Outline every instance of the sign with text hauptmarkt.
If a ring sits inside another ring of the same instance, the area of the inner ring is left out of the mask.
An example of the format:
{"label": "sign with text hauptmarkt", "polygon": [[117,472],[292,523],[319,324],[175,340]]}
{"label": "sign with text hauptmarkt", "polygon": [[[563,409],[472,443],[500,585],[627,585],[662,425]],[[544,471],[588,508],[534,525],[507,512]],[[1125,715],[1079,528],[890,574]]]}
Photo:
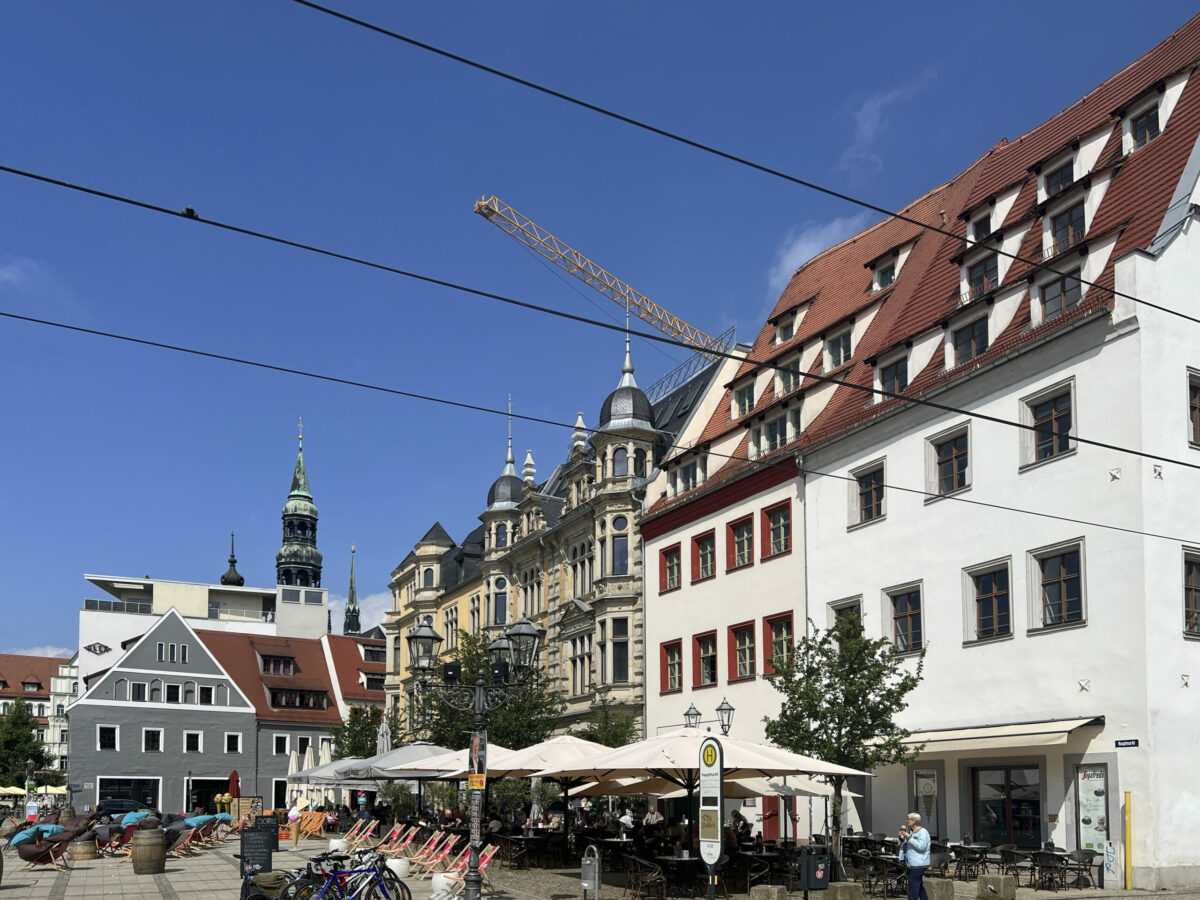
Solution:
{"label": "sign with text hauptmarkt", "polygon": [[711,866],[715,866],[720,859],[722,848],[723,774],[723,750],[719,741],[711,737],[704,740],[699,749],[699,833],[701,858]]}

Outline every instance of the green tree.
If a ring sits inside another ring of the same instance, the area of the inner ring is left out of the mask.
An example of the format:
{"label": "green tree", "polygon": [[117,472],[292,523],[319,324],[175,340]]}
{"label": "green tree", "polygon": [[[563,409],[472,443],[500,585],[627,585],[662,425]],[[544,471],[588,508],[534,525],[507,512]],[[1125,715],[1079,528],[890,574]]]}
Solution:
{"label": "green tree", "polygon": [[46,768],[50,762],[42,744],[36,737],[37,722],[31,713],[29,705],[21,695],[10,704],[8,713],[0,722],[0,780],[6,785],[24,787],[28,761],[33,760],[35,770]]}
{"label": "green tree", "polygon": [[[564,699],[542,670],[534,669],[522,690],[509,692],[503,704],[486,715],[485,722],[489,741],[511,749],[520,749],[545,740],[552,734],[565,708]],[[473,729],[473,709],[459,709],[438,694],[418,695],[412,719],[414,736],[454,749],[462,749],[468,746]],[[443,656],[462,663],[461,685],[472,686],[482,669],[485,683],[493,684],[487,651],[488,641],[484,635],[472,635],[460,629],[457,649]],[[440,679],[440,673],[435,673],[435,680]]]}
{"label": "green tree", "polygon": [[368,757],[376,755],[376,749],[378,732],[383,719],[383,712],[381,708],[372,706],[351,706],[345,722],[330,729],[333,739],[333,759],[337,760],[349,757]]}
{"label": "green tree", "polygon": [[611,688],[605,685],[595,691],[596,696],[591,721],[576,733],[578,737],[611,747],[620,747],[632,743],[638,739],[635,717],[621,712],[610,696]]}
{"label": "green tree", "polygon": [[[915,759],[921,748],[902,743],[912,733],[896,724],[893,718],[907,706],[906,697],[922,678],[924,651],[916,658],[915,671],[907,671],[909,664],[896,656],[892,642],[885,638],[872,639],[864,635],[858,616],[839,617],[832,628],[821,631],[815,628],[797,643],[790,658],[773,658],[774,672],[765,677],[784,696],[777,716],[765,718],[767,738],[785,749],[864,771]],[[836,871],[841,871],[840,846],[844,775],[831,778],[833,788],[831,844]]]}

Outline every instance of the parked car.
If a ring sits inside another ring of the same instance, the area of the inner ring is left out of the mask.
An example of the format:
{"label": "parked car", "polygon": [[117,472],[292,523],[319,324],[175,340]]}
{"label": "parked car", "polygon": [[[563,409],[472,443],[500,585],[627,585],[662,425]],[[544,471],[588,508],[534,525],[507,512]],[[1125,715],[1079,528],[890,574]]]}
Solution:
{"label": "parked car", "polygon": [[106,824],[122,817],[129,812],[145,811],[161,819],[162,815],[160,811],[136,800],[118,799],[106,799],[99,802],[95,810],[101,824]]}

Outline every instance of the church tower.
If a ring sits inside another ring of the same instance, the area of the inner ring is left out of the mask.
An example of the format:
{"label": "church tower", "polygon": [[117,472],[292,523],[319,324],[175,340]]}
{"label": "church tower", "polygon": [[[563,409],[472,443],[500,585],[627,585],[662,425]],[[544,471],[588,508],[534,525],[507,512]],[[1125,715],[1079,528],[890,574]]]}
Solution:
{"label": "church tower", "polygon": [[318,512],[312,497],[304,460],[301,429],[299,447],[289,495],[282,512],[283,543],[276,555],[277,583],[305,587],[321,587],[322,554],[316,549]]}
{"label": "church tower", "polygon": [[361,633],[360,629],[359,608],[357,599],[354,554],[357,548],[352,544],[351,551],[352,555],[348,595],[345,610],[343,629],[343,635],[357,635]]}

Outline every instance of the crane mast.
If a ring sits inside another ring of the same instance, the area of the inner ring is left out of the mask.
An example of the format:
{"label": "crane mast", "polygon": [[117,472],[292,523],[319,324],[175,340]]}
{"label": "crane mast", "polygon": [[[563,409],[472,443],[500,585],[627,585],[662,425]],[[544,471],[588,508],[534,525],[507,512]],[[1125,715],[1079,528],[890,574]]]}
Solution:
{"label": "crane mast", "polygon": [[567,272],[631,311],[663,333],[693,347],[705,359],[713,360],[730,349],[725,341],[711,336],[671,313],[492,194],[475,202],[474,211]]}

